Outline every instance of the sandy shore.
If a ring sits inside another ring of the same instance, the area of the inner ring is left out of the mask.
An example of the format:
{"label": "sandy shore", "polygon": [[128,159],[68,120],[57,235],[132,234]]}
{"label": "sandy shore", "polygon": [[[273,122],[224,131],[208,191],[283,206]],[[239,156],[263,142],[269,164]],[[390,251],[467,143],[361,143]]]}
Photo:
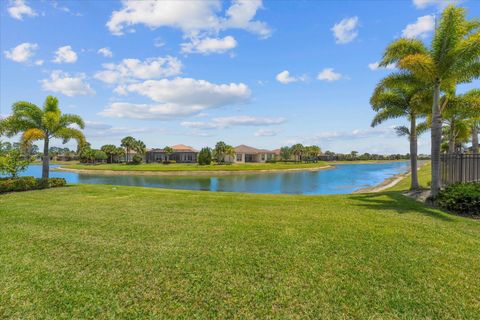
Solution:
{"label": "sandy shore", "polygon": [[59,167],[52,170],[53,171],[57,171],[72,172],[82,174],[112,175],[130,175],[153,176],[215,176],[234,175],[257,174],[292,172],[304,171],[304,172],[324,170],[334,168],[334,166],[328,165],[326,166],[311,168],[274,169],[258,170],[221,171],[223,170],[215,171],[141,171],[133,171],[97,170],[74,169],[63,167]]}
{"label": "sandy shore", "polygon": [[380,192],[390,188],[394,186],[404,179],[405,178],[410,175],[410,172],[406,173],[404,173],[398,174],[386,179],[381,183],[377,185],[372,187],[364,188],[354,191],[353,193],[371,193]]}

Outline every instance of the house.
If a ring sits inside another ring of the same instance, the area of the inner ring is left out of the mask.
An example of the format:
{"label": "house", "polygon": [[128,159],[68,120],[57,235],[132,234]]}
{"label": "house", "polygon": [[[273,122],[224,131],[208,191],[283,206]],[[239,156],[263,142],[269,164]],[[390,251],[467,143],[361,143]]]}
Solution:
{"label": "house", "polygon": [[255,162],[260,163],[275,159],[275,153],[276,152],[264,149],[259,149],[245,145],[240,145],[234,148],[235,152],[233,159],[230,156],[230,162],[238,163]]}
{"label": "house", "polygon": [[167,154],[164,149],[160,149],[156,148],[148,150],[146,154],[146,162],[149,163],[168,161],[174,161],[178,163],[196,163],[198,155],[198,150],[186,145],[178,144],[171,147],[173,151],[171,154]]}

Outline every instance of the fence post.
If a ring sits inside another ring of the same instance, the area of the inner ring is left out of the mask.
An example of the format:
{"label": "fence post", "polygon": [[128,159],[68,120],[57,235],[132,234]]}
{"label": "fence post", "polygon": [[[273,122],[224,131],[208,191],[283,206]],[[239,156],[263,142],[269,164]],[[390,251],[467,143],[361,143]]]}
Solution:
{"label": "fence post", "polygon": [[463,171],[464,167],[463,160],[464,156],[463,158],[463,153],[461,153],[460,156],[460,182],[464,183],[464,173]]}

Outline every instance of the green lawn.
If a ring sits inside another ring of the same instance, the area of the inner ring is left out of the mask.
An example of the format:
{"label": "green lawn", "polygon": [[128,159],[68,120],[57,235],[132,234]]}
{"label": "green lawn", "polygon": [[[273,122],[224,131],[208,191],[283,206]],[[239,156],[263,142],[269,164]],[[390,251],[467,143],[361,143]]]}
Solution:
{"label": "green lawn", "polygon": [[[430,162],[427,162],[419,167],[418,174],[418,178],[420,186],[420,187],[425,188],[429,188],[431,179],[431,166]],[[407,177],[402,180],[397,184],[391,188],[389,188],[389,191],[404,191],[409,189],[410,187],[411,181],[411,177],[409,174]]]}
{"label": "green lawn", "polygon": [[382,319],[478,319],[480,314],[480,222],[441,213],[393,192],[336,196],[288,196],[198,192],[95,185],[81,185],[63,188],[2,195],[0,201],[0,318],[31,319],[114,319],[160,318],[209,319],[213,318]]}
{"label": "green lawn", "polygon": [[74,165],[70,165],[66,168],[73,169],[96,170],[130,171],[244,171],[267,170],[280,170],[289,169],[312,168],[323,167],[329,164],[325,162],[309,163],[282,163],[249,163],[243,164],[213,165],[207,165],[201,166],[197,164],[142,164],[138,165],[116,164],[110,164],[88,165],[82,164]]}

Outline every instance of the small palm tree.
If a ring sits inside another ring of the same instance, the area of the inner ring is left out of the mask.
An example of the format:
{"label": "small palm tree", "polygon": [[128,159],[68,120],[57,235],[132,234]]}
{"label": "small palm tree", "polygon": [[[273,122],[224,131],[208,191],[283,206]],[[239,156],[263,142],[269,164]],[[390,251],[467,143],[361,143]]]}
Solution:
{"label": "small palm tree", "polygon": [[113,163],[113,159],[117,151],[117,147],[116,146],[111,144],[106,144],[108,145],[103,145],[100,150],[101,150],[106,153],[108,158],[109,158],[109,163]]}
{"label": "small palm tree", "polygon": [[417,81],[412,75],[405,73],[395,73],[383,79],[377,86],[370,100],[373,110],[377,112],[370,126],[374,127],[387,120],[406,117],[410,122],[410,128],[401,126],[396,128],[397,134],[401,136],[406,134],[409,138],[410,146],[411,178],[411,184],[410,188],[413,190],[419,188],[417,169],[417,137],[429,127],[425,124],[417,126],[417,119],[427,114],[431,95],[422,82]]}
{"label": "small palm tree", "polygon": [[291,148],[291,152],[294,156],[295,157],[295,161],[301,161],[302,159],[302,155],[304,152],[304,146],[301,144],[294,144]]}
{"label": "small palm tree", "polygon": [[431,145],[432,173],[431,188],[432,196],[436,196],[440,188],[440,150],[442,135],[442,122],[440,98],[441,91],[448,89],[459,83],[469,82],[480,76],[480,44],[480,25],[477,20],[467,21],[465,9],[449,5],[443,12],[432,41],[430,49],[420,40],[402,38],[395,41],[387,47],[380,65],[385,66],[395,62],[399,68],[410,72],[419,79],[431,85],[433,93],[431,133]]}
{"label": "small palm tree", "polygon": [[168,161],[170,160],[170,156],[174,151],[171,147],[167,146],[163,148],[163,150],[165,153],[167,157],[166,161],[167,160]]}
{"label": "small palm tree", "polygon": [[127,136],[121,140],[121,145],[126,151],[126,160],[127,164],[129,162],[129,158],[130,152],[131,150],[135,149],[136,144],[136,140],[132,137],[131,136]]}
{"label": "small palm tree", "polygon": [[44,144],[42,176],[43,179],[48,179],[49,175],[49,143],[52,138],[62,139],[63,143],[67,143],[70,139],[75,139],[79,145],[84,144],[85,138],[82,132],[78,129],[72,127],[72,125],[76,125],[82,129],[84,128],[84,122],[80,116],[71,114],[62,114],[58,104],[58,98],[49,95],[45,100],[43,109],[29,102],[21,101],[14,103],[12,107],[12,115],[0,121],[0,128],[10,137],[22,132],[21,141],[22,145],[27,145],[33,141],[39,140],[43,140]]}

